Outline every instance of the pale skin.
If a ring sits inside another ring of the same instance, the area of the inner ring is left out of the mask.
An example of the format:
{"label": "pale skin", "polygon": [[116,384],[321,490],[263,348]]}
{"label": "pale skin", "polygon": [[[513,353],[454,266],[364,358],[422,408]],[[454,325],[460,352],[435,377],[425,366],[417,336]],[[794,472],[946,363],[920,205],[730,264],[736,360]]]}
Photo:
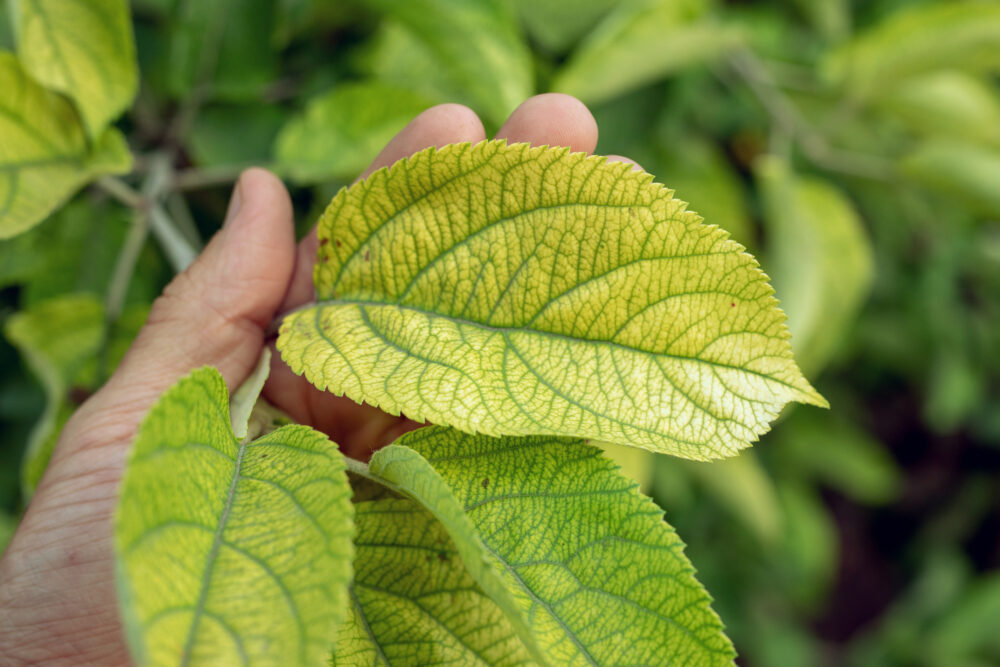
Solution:
{"label": "pale skin", "polygon": [[[142,418],[161,393],[189,371],[208,364],[219,369],[231,392],[245,380],[259,357],[271,323],[283,313],[314,300],[312,268],[317,246],[314,232],[296,246],[291,203],[283,183],[264,169],[249,169],[238,180],[224,225],[196,261],[165,288],[124,360],[106,384],[80,407],[65,427],[48,468],[0,564],[0,664],[98,665],[127,664],[129,660],[118,615],[112,563],[112,516],[129,445]],[[274,355],[264,396],[296,420],[328,433],[347,455],[362,458],[416,425],[407,420],[316,390]],[[592,152],[597,145],[597,124],[582,102],[561,94],[545,94],[528,99],[512,113],[496,137],[539,145],[566,146],[575,151]],[[361,177],[426,147],[485,140],[483,125],[473,111],[461,105],[445,104],[424,111],[391,140]]]}

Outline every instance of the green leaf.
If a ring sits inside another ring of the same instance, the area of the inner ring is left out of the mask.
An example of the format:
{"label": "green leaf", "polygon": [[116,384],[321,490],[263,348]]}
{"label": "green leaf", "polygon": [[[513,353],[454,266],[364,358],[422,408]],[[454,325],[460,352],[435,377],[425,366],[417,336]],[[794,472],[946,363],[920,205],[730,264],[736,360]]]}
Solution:
{"label": "green leaf", "polygon": [[268,164],[272,158],[272,147],[277,136],[288,115],[284,110],[272,105],[262,103],[258,100],[250,104],[238,104],[212,105],[200,110],[192,125],[188,145],[194,161],[201,166],[224,166],[228,167],[257,164]]}
{"label": "green leaf", "polygon": [[[693,569],[682,553],[683,543],[662,519],[662,512],[593,447],[578,441],[548,438],[494,438],[468,435],[444,427],[429,427],[404,435],[390,451],[373,456],[371,474],[386,477],[399,490],[419,501],[442,522],[477,582],[486,589],[476,570],[494,570],[516,602],[520,617],[526,622],[548,661],[554,664],[729,664],[735,655],[716,614],[709,608],[710,598],[693,576]],[[472,565],[461,544],[469,541],[481,544],[489,556]]]}
{"label": "green leaf", "polygon": [[992,216],[1000,215],[1000,190],[997,186],[1000,181],[1000,150],[976,144],[935,138],[924,142],[901,160],[900,167],[904,174],[917,183],[938,191],[955,199],[973,211]]}
{"label": "green leaf", "polygon": [[604,15],[618,4],[619,0],[548,0],[541,2],[534,0],[506,0],[507,4],[517,11],[530,35],[543,47],[550,52],[560,52],[569,47],[595,24]]}
{"label": "green leaf", "polygon": [[123,136],[113,128],[106,130],[93,146],[89,146],[82,127],[71,105],[59,95],[45,90],[26,75],[12,54],[0,52],[0,122],[0,202],[0,239],[11,237],[34,226],[70,197],[80,187],[98,175],[127,172],[131,167],[131,157]]}
{"label": "green leaf", "polygon": [[337,194],[319,224],[320,251],[315,274],[319,304],[292,314],[284,320],[277,346],[287,363],[317,386],[415,419],[493,435],[553,434],[587,437],[700,459],[727,456],[748,445],[789,400],[825,405],[793,362],[783,315],[755,261],[717,227],[706,225],[647,174],[568,150],[484,142],[426,150]]}
{"label": "green leaf", "polygon": [[775,287],[782,296],[782,305],[788,316],[788,326],[792,334],[792,347],[801,366],[808,373],[816,373],[826,365],[853,324],[858,310],[868,295],[874,272],[872,250],[863,225],[854,207],[842,193],[827,182],[814,178],[797,178],[780,158],[766,156],[755,166],[765,211],[764,220],[767,235],[768,264]]}
{"label": "green leaf", "polygon": [[513,14],[497,0],[480,0],[474,3],[463,0],[366,0],[369,4],[383,11],[385,15],[405,25],[433,55],[441,71],[447,75],[452,87],[469,98],[474,108],[492,123],[498,125],[534,90],[534,75],[530,51],[525,43]]}
{"label": "green leaf", "polygon": [[215,369],[203,368],[189,374],[165,393],[143,420],[126,469],[115,524],[115,547],[122,614],[135,661],[139,664],[317,664],[329,654],[337,625],[345,615],[352,551],[352,508],[343,460],[333,443],[321,434],[301,425],[286,426],[252,442],[238,441],[231,430],[226,385]]}
{"label": "green leaf", "polygon": [[356,535],[354,569],[349,619],[339,627],[332,665],[475,665],[506,666],[534,664],[506,617],[471,577],[448,533],[436,519],[410,499],[384,498],[355,504]]}
{"label": "green leaf", "polygon": [[970,73],[957,70],[942,70],[909,79],[882,97],[878,106],[898,117],[912,129],[929,137],[945,135],[1000,148],[1000,96],[994,84]]}
{"label": "green leaf", "polygon": [[[46,405],[28,440],[21,468],[22,493],[25,500],[30,498],[43,474],[63,426],[75,409],[73,394],[85,396],[96,389],[100,381],[97,359],[107,334],[103,307],[95,296],[88,294],[70,294],[43,302],[13,315],[5,322],[4,335],[18,350],[33,373],[41,383],[46,396]],[[106,364],[109,371],[114,369],[145,319],[147,307],[131,307],[125,314],[107,345]]]}
{"label": "green leaf", "polygon": [[37,81],[48,88],[64,93],[76,103],[90,137],[97,138],[113,120],[130,107],[138,89],[138,68],[129,7],[126,0],[19,0],[12,3],[17,33],[19,59],[27,72]]}
{"label": "green leaf", "polygon": [[715,61],[742,40],[739,31],[703,17],[705,3],[698,0],[679,2],[675,0],[646,0],[641,2],[624,3],[601,23],[580,45],[553,80],[552,89],[574,95],[589,104],[599,103],[660,79],[679,70]]}
{"label": "green leaf", "polygon": [[377,81],[370,80],[358,83],[342,85],[310,101],[304,113],[294,118],[283,127],[276,142],[275,153],[279,168],[301,184],[334,179],[353,179],[366,168],[390,139],[420,112],[431,106],[432,102],[422,95],[403,88]]}
{"label": "green leaf", "polygon": [[823,70],[828,79],[847,88],[854,97],[863,99],[877,96],[889,90],[907,77],[933,70],[948,68],[969,70],[996,71],[1000,64],[1000,5],[990,2],[968,1],[918,5],[903,11],[893,13],[881,22],[830,53],[823,64]]}

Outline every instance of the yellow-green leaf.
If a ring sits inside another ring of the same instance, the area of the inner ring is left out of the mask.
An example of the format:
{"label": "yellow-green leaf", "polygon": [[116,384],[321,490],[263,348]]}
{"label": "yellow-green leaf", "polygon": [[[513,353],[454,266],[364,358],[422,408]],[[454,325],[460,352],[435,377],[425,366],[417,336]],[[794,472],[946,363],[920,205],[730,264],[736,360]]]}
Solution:
{"label": "yellow-green leaf", "polygon": [[494,435],[550,434],[586,437],[699,459],[727,456],[750,444],[789,400],[825,405],[794,364],[782,312],[756,262],[720,228],[704,224],[649,175],[581,153],[493,141],[426,150],[337,194],[319,224],[320,247],[315,276],[319,303],[286,317],[278,343],[283,359],[317,386],[416,419]]}
{"label": "yellow-green leaf", "polygon": [[131,157],[123,136],[112,127],[104,131],[93,145],[89,144],[76,113],[70,104],[58,94],[47,91],[29,77],[12,54],[0,52],[0,131],[0,228],[0,239],[8,238],[28,229],[42,220],[83,185],[101,174],[127,172],[131,167]]}
{"label": "yellow-green leaf", "polygon": [[821,370],[836,351],[868,294],[874,272],[874,262],[870,243],[860,217],[849,200],[828,182],[815,178],[798,178],[780,158],[772,156],[762,159],[755,168],[763,197],[769,266],[774,283],[782,297],[796,357],[806,372],[815,373]]}
{"label": "yellow-green leaf", "polygon": [[969,70],[996,71],[1000,66],[1000,3],[966,0],[957,2],[921,4],[891,14],[881,22],[830,53],[823,64],[824,71],[829,79],[847,88],[853,96],[864,99],[883,94],[907,77],[937,69],[954,68]]}
{"label": "yellow-green leaf", "polygon": [[376,81],[340,85],[331,91],[310,101],[304,113],[285,125],[277,138],[275,152],[279,168],[298,182],[308,183],[334,179],[352,180],[376,157],[383,146],[416,115],[432,104],[426,97],[406,89]]}
{"label": "yellow-green leaf", "polygon": [[302,425],[285,426],[251,442],[237,440],[231,428],[226,385],[217,370],[205,367],[189,374],[165,393],[145,418],[134,443],[123,483],[115,524],[115,547],[122,615],[136,664],[238,664],[317,665],[330,653],[338,623],[344,619],[351,568],[352,505],[342,457],[327,437]]}
{"label": "yellow-green leaf", "polygon": [[590,104],[602,102],[659,79],[681,69],[710,62],[717,59],[740,42],[740,32],[704,17],[705,3],[700,1],[682,2],[675,0],[645,0],[637,2],[624,3],[585,38],[553,80],[552,89],[573,95]]}
{"label": "yellow-green leaf", "polygon": [[449,534],[435,518],[412,500],[401,498],[383,498],[355,504],[356,535],[355,540],[354,580],[350,592],[350,611],[347,621],[339,628],[332,658],[332,665],[485,665],[499,667],[534,664],[506,617],[469,574]]}
{"label": "yellow-green leaf", "polygon": [[129,108],[138,88],[138,69],[129,7],[126,0],[19,0],[13,2],[19,59],[28,73],[46,87],[66,94],[77,104],[89,135],[94,138],[99,137],[112,120]]}
{"label": "yellow-green leaf", "polygon": [[[455,542],[472,575],[483,586],[482,576],[498,577],[516,602],[516,612],[527,626],[549,665],[664,664],[729,665],[735,655],[705,591],[695,578],[678,536],[663,520],[661,511],[635,488],[597,448],[576,440],[552,438],[495,438],[469,435],[444,427],[429,427],[404,435],[392,451],[373,456],[371,474],[385,478],[438,517]],[[462,542],[478,544],[486,553],[473,566],[461,547]],[[499,605],[510,616],[509,606]]]}

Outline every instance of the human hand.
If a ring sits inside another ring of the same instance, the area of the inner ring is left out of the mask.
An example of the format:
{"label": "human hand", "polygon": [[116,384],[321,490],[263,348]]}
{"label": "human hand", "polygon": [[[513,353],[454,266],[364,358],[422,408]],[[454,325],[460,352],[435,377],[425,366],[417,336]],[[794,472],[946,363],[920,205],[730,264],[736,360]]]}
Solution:
{"label": "human hand", "polygon": [[[13,539],[0,562],[0,655],[12,663],[120,664],[128,662],[114,588],[112,517],[129,447],[141,419],[163,391],[192,369],[209,364],[219,369],[231,392],[248,376],[267,341],[267,331],[275,316],[313,300],[312,272],[317,240],[314,232],[295,247],[291,203],[281,181],[265,170],[251,169],[238,180],[225,223],[191,267],[175,278],[154,304],[148,320],[112,378],[78,410],[65,427],[48,468]],[[294,419],[328,433],[347,455],[362,458],[416,425],[408,421],[318,390],[292,372],[275,354],[263,396]],[[512,114],[496,136],[514,141],[566,146],[575,151],[593,152],[598,138],[595,119],[576,99],[551,93],[529,99]],[[472,111],[459,105],[441,105],[421,113],[386,146],[362,177],[425,147],[486,139],[483,125]]]}

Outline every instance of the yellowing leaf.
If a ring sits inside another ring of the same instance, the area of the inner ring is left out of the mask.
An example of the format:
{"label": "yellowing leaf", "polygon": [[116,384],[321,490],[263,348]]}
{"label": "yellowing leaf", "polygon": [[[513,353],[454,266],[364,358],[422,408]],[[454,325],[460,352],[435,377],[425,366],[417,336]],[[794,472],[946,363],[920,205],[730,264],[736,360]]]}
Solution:
{"label": "yellowing leaf", "polygon": [[355,574],[351,590],[350,614],[347,621],[339,628],[332,658],[332,665],[485,665],[503,667],[534,664],[506,617],[470,576],[453,542],[440,523],[413,501],[401,498],[384,498],[355,504],[356,537]]}
{"label": "yellowing leaf", "polygon": [[770,157],[761,160],[756,169],[764,202],[769,265],[774,283],[782,295],[783,306],[787,313],[796,358],[808,373],[821,371],[839,345],[868,294],[874,271],[872,252],[863,224],[852,204],[839,190],[821,179],[798,179],[781,159]]}
{"label": "yellowing leaf", "polygon": [[344,618],[351,559],[352,509],[343,460],[334,444],[321,434],[301,425],[285,426],[251,442],[237,440],[231,429],[226,385],[215,369],[203,368],[191,373],[168,390],[148,413],[135,440],[123,482],[115,526],[115,545],[122,615],[136,664],[248,664],[316,665],[328,656],[338,623]]}
{"label": "yellowing leaf", "polygon": [[[663,520],[661,511],[593,447],[575,440],[548,438],[495,438],[467,435],[449,428],[429,427],[404,435],[390,451],[373,456],[371,474],[388,479],[398,490],[417,500],[442,521],[472,574],[486,591],[498,577],[516,603],[517,626],[526,623],[549,665],[731,664],[734,653],[704,589],[695,579],[679,538]],[[471,543],[486,552],[473,565],[460,544]],[[509,606],[499,605],[511,617]]]}
{"label": "yellowing leaf", "polygon": [[315,275],[319,303],[287,317],[277,344],[286,362],[318,387],[421,420],[493,435],[553,434],[587,437],[700,459],[730,455],[755,440],[788,400],[825,404],[793,362],[782,311],[756,262],[721,229],[705,224],[647,174],[631,171],[629,165],[562,150],[486,142],[426,150],[339,193],[319,223],[320,250]]}
{"label": "yellowing leaf", "polygon": [[878,24],[832,52],[823,64],[826,75],[833,81],[843,85],[857,98],[868,98],[882,94],[907,77],[933,70],[947,68],[994,71],[1000,68],[1000,3],[972,0],[956,2],[923,4],[892,14]]}
{"label": "yellowing leaf", "polygon": [[432,104],[426,97],[405,89],[376,81],[342,85],[310,101],[305,112],[285,125],[277,139],[275,151],[279,167],[299,182],[315,182],[337,178],[351,180],[367,167],[386,143],[416,115]]}
{"label": "yellowing leaf", "polygon": [[126,0],[21,0],[12,3],[15,15],[19,58],[28,73],[46,87],[66,94],[77,103],[89,136],[97,138],[111,122],[130,106],[138,88],[138,69],[129,8]]}
{"label": "yellowing leaf", "polygon": [[702,1],[647,0],[638,2],[622,3],[618,10],[609,16],[585,39],[553,80],[552,89],[573,95],[590,104],[605,101],[643,85],[651,83],[675,71],[715,60],[740,42],[740,35],[738,31],[703,17],[705,5]]}
{"label": "yellowing leaf", "polygon": [[90,147],[75,112],[69,103],[56,93],[48,92],[26,75],[12,54],[0,52],[0,130],[0,217],[0,239],[8,238],[28,229],[42,220],[80,187],[98,175],[127,172],[131,166],[131,157],[122,135],[113,128],[106,130]]}

